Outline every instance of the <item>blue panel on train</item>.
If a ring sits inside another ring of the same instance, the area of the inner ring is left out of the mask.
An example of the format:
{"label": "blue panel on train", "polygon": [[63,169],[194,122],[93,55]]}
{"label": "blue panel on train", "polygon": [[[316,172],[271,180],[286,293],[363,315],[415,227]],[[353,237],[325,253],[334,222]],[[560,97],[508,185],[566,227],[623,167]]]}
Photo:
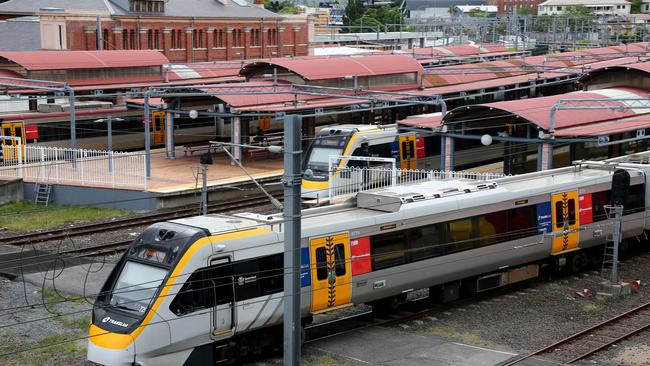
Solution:
{"label": "blue panel on train", "polygon": [[391,151],[391,157],[396,159],[397,162],[401,161],[400,160],[400,150],[399,141],[394,141],[390,143]]}
{"label": "blue panel on train", "polygon": [[551,202],[545,202],[543,203],[537,204],[537,225],[539,233],[552,233],[552,223]]}
{"label": "blue panel on train", "polygon": [[309,248],[301,248],[301,264],[300,269],[301,287],[311,286],[310,265],[310,255]]}

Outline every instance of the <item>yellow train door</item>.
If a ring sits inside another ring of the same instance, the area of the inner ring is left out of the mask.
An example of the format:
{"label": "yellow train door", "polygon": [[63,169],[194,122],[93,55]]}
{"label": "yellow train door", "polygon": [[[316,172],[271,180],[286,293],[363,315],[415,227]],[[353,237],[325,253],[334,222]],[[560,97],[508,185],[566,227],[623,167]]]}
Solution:
{"label": "yellow train door", "polygon": [[400,168],[407,170],[415,170],[417,167],[416,142],[416,138],[414,134],[406,134],[404,135],[400,135]]}
{"label": "yellow train door", "polygon": [[350,303],[351,287],[351,279],[349,245],[349,233],[342,233],[329,236],[310,239],[312,290],[312,313],[323,312],[335,308],[345,306]]}
{"label": "yellow train door", "polygon": [[553,194],[551,200],[552,208],[553,241],[551,254],[555,255],[570,251],[577,250],[579,246],[579,234],[578,195],[577,191],[570,191]]}
{"label": "yellow train door", "polygon": [[156,111],[158,112],[153,112],[153,144],[159,145],[164,143],[165,135],[165,112],[161,111]]}
{"label": "yellow train door", "polygon": [[[21,139],[22,149],[22,154],[24,158],[24,146],[26,142],[24,126],[23,122],[6,122],[1,124],[0,128],[1,136],[4,137],[18,137]],[[18,159],[18,153],[15,148],[19,142],[14,139],[2,139],[3,151],[3,156],[5,160],[13,160]]]}

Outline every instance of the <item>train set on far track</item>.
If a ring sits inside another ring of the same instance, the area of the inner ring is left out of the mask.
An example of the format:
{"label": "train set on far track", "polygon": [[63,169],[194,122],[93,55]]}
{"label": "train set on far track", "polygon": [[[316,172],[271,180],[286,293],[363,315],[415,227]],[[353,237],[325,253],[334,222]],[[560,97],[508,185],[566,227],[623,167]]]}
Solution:
{"label": "train set on far track", "polygon": [[[623,203],[622,234],[624,239],[643,238],[650,227],[649,152],[603,162],[580,162],[568,167],[487,181],[445,180],[382,188],[359,193],[354,201],[303,211],[301,257],[301,316],[305,325],[310,323],[314,315],[362,303],[389,310],[399,305],[411,291],[428,288],[430,297],[443,302],[454,301],[464,292],[481,292],[563,270],[578,271],[603,260],[604,248],[613,226],[603,207],[615,201]],[[233,363],[245,355],[256,355],[277,347],[282,338],[284,225],[281,215],[238,214],[210,215],[166,221],[151,225],[135,239],[110,274],[94,305],[88,345],[88,360],[105,365],[183,365]]]}

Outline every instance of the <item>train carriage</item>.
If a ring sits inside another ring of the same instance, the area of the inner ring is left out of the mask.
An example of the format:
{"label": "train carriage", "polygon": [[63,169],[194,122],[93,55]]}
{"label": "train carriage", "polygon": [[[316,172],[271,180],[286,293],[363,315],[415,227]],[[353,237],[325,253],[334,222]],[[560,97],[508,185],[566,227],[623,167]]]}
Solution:
{"label": "train carriage", "polygon": [[[457,181],[428,182],[359,193],[355,202],[304,211],[302,220],[301,313],[304,322],[308,322],[312,315],[360,303],[389,307],[403,301],[408,291],[429,288],[430,296],[446,301],[457,299],[460,290],[480,292],[537,276],[544,271],[561,268],[577,270],[602,258],[602,249],[611,227],[602,207],[611,201],[613,169],[623,169],[629,176],[622,229],[625,238],[642,235],[648,224],[647,206],[648,188],[646,174],[650,166],[639,164],[584,163],[570,167],[500,179],[491,182]],[[283,286],[283,224],[279,215],[242,214],[203,216],[155,224],[144,231],[129,248],[108,279],[94,306],[87,357],[92,361],[108,365],[202,364],[208,362],[229,361],[276,346],[281,337]]]}

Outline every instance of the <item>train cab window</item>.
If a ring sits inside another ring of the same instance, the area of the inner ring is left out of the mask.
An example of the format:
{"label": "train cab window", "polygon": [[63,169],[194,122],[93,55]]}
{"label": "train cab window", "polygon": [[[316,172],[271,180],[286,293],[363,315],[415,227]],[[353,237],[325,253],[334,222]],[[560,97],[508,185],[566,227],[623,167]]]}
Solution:
{"label": "train cab window", "polygon": [[373,270],[387,268],[406,263],[405,251],[406,247],[406,234],[402,231],[395,232],[378,235],[371,237],[371,248],[372,266]]}
{"label": "train cab window", "polygon": [[195,311],[233,302],[232,273],[232,264],[221,264],[214,266],[201,268],[192,273],[173,300],[170,306],[170,310],[175,314],[179,316],[191,313]]}
{"label": "train cab window", "polygon": [[335,272],[336,276],[342,276],[346,274],[346,261],[344,249],[344,245],[342,244],[336,244],[334,248],[335,262]]}
{"label": "train cab window", "polygon": [[[563,202],[559,201],[555,203],[555,214],[556,228],[559,229],[564,227],[564,223]],[[575,225],[576,221],[576,203],[575,199],[569,199],[567,203],[568,207],[568,218],[567,216],[568,225],[571,226]]]}
{"label": "train cab window", "polygon": [[317,248],[315,253],[316,259],[316,272],[318,280],[323,280],[327,278],[327,262],[326,249],[323,247]]}

